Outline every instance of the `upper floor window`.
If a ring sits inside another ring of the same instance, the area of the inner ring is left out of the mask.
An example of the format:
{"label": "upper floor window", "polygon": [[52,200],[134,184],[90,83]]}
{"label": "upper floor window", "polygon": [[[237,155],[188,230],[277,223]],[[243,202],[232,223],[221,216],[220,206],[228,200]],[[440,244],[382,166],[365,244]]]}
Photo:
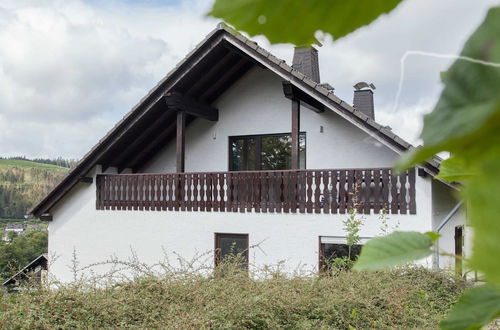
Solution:
{"label": "upper floor window", "polygon": [[[270,134],[266,135],[254,135],[229,137],[229,171],[235,171],[266,170],[284,170],[291,169],[291,134]],[[299,138],[300,168],[305,170],[306,137],[306,133],[300,133]]]}

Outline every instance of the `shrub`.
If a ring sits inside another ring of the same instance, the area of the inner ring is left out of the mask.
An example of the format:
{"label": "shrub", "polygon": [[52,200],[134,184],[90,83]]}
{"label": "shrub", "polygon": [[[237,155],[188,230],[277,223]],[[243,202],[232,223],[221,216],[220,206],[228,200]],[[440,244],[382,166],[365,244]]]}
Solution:
{"label": "shrub", "polygon": [[421,268],[413,267],[373,273],[339,272],[337,276],[303,277],[288,278],[282,274],[275,273],[262,280],[251,279],[246,272],[239,271],[231,272],[225,271],[223,276],[202,276],[195,273],[171,274],[161,277],[151,276],[139,278],[127,283],[116,284],[103,288],[80,284],[68,284],[56,290],[50,289],[23,290],[17,294],[5,294],[0,301],[0,328],[100,328],[104,327],[175,328],[320,328],[435,328],[463,290],[465,283],[444,273],[431,271]]}

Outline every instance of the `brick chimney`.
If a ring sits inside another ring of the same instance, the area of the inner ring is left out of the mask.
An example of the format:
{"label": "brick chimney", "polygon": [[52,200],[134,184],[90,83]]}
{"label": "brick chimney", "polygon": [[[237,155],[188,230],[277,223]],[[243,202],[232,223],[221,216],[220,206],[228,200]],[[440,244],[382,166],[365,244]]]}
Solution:
{"label": "brick chimney", "polygon": [[295,47],[294,52],[292,67],[310,78],[317,83],[320,83],[319,65],[318,56],[318,51],[313,47]]}
{"label": "brick chimney", "polygon": [[374,106],[373,90],[377,89],[373,84],[369,84],[365,82],[359,82],[354,85],[355,91],[354,90],[353,104],[354,108],[362,112],[368,116],[372,119],[375,119]]}

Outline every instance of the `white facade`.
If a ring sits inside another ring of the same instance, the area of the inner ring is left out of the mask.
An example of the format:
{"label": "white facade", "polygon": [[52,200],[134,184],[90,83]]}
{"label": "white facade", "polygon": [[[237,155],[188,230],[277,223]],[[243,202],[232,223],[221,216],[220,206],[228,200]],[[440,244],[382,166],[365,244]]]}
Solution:
{"label": "white facade", "polygon": [[[257,268],[282,262],[286,272],[318,270],[319,236],[343,237],[342,223],[347,214],[305,214],[159,211],[128,211],[96,210],[96,194],[95,175],[101,171],[99,165],[87,175],[94,177],[94,184],[78,183],[51,211],[54,220],[49,224],[49,256],[57,256],[50,263],[50,273],[61,281],[72,281],[73,251],[79,268],[114,257],[124,260],[135,254],[141,262],[153,264],[163,259],[165,251],[174,266],[179,264],[178,255],[187,261],[204,254],[201,260],[213,265],[214,233],[240,233],[249,235],[250,263]],[[219,110],[219,120],[215,122],[198,119],[186,128],[186,172],[203,171],[228,171],[228,137],[237,135],[289,133],[291,125],[290,101],[284,97],[280,79],[264,69],[256,68],[250,71],[219,98],[215,105]],[[332,111],[317,113],[302,107],[301,112],[301,131],[306,133],[306,167],[310,169],[391,167],[398,155]],[[416,215],[388,215],[389,227],[400,230],[431,231],[450,205],[437,194],[450,194],[447,190],[433,188],[432,178],[416,176]],[[149,173],[162,173],[175,172],[175,142],[171,142],[142,171]],[[379,215],[364,215],[365,223],[360,233],[362,237],[371,238],[381,234]],[[446,249],[450,243],[444,239],[440,245]],[[101,266],[92,270],[103,272],[107,267]],[[432,259],[423,262],[431,267]],[[110,168],[106,173],[111,173],[116,169]]]}

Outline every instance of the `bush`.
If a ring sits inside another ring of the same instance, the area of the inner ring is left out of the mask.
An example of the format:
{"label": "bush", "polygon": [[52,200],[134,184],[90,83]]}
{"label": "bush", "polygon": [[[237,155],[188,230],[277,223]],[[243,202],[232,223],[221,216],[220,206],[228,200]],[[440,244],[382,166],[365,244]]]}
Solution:
{"label": "bush", "polygon": [[337,276],[299,277],[288,278],[281,274],[276,273],[263,280],[253,280],[242,270],[233,272],[224,271],[224,276],[203,277],[194,273],[172,274],[162,277],[142,277],[130,282],[99,288],[77,284],[66,285],[56,290],[43,289],[25,290],[18,294],[5,295],[0,301],[0,328],[100,328],[104,327],[175,328],[346,328],[435,328],[463,290],[465,283],[444,273],[431,271],[421,268],[402,268],[389,271],[368,273],[362,272],[339,272]]}

